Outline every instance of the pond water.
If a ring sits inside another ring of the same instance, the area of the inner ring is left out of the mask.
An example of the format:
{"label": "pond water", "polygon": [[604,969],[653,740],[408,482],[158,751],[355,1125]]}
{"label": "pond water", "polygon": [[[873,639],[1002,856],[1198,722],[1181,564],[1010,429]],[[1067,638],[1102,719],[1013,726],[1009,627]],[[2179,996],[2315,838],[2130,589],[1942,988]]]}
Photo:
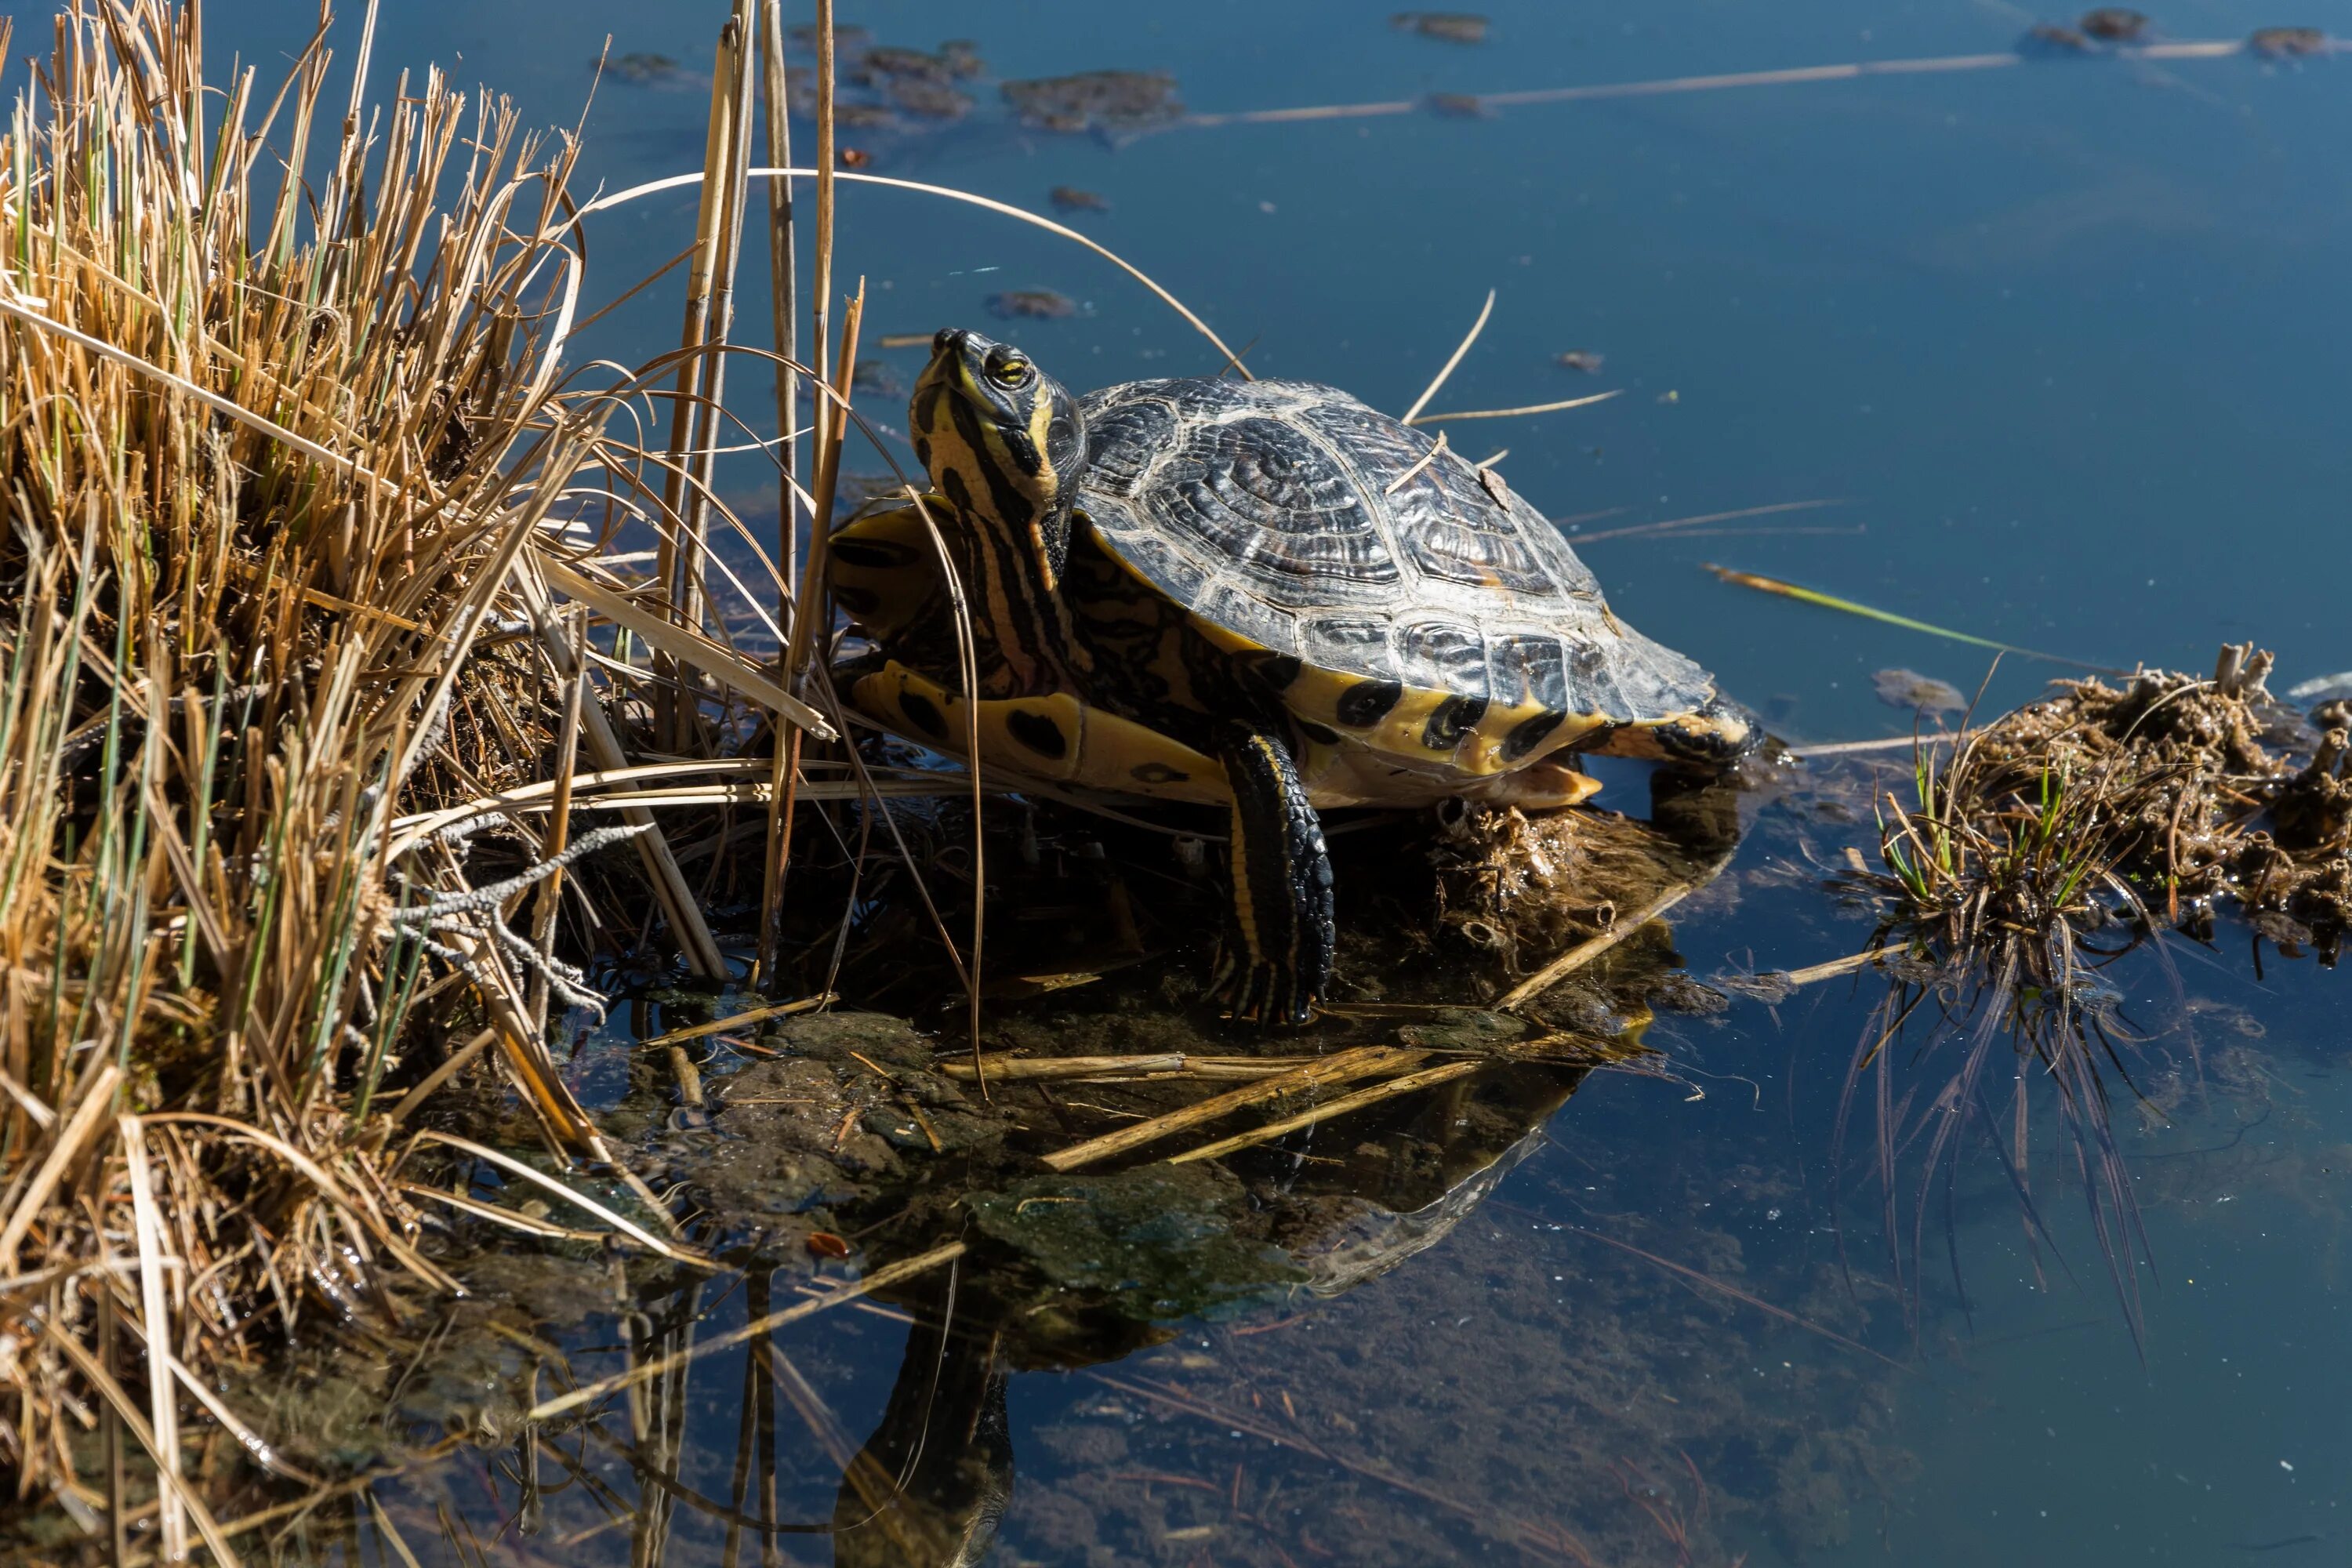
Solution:
{"label": "pond water", "polygon": [[[1409,1563],[2341,1563],[2352,1535],[2352,1378],[2344,1356],[2352,1087],[2342,977],[2224,922],[2210,946],[2171,937],[2109,968],[2134,1076],[2110,1078],[2116,1137],[2145,1234],[2104,1249],[2046,1095],[2033,1100],[2035,1234],[1982,1131],[1963,1134],[1950,1181],[1913,1173],[1882,1208],[1866,1102],[1839,1133],[1848,1065],[1885,994],[1875,979],[1729,991],[1725,1010],[1662,1014],[1645,1034],[1674,1071],[1482,1077],[1433,1176],[1370,1173],[1352,1127],[1294,1140],[1251,1178],[1292,1198],[1320,1182],[1404,1215],[1456,1191],[1427,1230],[1328,1296],[1265,1284],[1268,1254],[1164,1194],[1143,1200],[1212,1259],[1148,1309],[1065,1324],[965,1265],[781,1331],[765,1371],[732,1346],[545,1451],[482,1445],[379,1488],[380,1509],[306,1542],[320,1556],[385,1562],[385,1521],[425,1561],[886,1563],[919,1549],[822,1527],[859,1513],[856,1453],[929,1489],[949,1536],[1002,1510],[990,1562],[1029,1564]],[[1905,666],[1973,690],[1985,652],[1727,585],[1705,563],[1769,574],[1973,635],[2108,666],[2205,667],[2225,639],[2274,649],[2281,688],[2347,668],[2343,366],[2352,359],[2352,70],[2341,58],[1990,59],[2042,18],[2002,2],[1579,5],[1491,0],[1481,44],[1391,26],[1386,5],[845,4],[841,19],[914,48],[967,36],[988,64],[965,120],[845,132],[879,173],[954,185],[1041,212],[1063,185],[1102,198],[1066,220],[1150,270],[1267,374],[1330,381],[1392,411],[1412,403],[1495,289],[1493,319],[1433,406],[1486,410],[1621,391],[1589,408],[1448,426],[1547,514],[1568,519],[1623,616],[1711,668],[1792,741],[1906,733],[1872,677]],[[1074,387],[1220,367],[1192,330],[1103,261],[1034,228],[913,194],[845,189],[837,279],[868,286],[868,339],[989,321],[992,295],[1050,289],[1075,310],[1000,328]],[[513,95],[528,122],[577,121],[598,52],[670,58],[604,80],[584,120],[589,175],[615,189],[696,166],[717,5],[420,0],[384,8],[375,82],[436,60]],[[1748,835],[1723,878],[1673,915],[1673,946],[1701,980],[1837,959],[1869,935],[1820,885],[1843,844],[1875,845],[1859,768],[1748,803]],[[522,1291],[584,1379],[786,1303],[798,1279],[629,1279],[625,1303],[583,1262],[565,1302]],[[994,83],[1108,68],[1169,71],[1197,114],[1411,102],[1412,111],[1174,126],[1124,139],[1021,127]],[[751,1003],[670,1007],[655,990],[583,1049],[582,1089],[624,1128],[659,1123],[667,1080],[630,1066],[630,1040]],[[646,199],[597,221],[592,272],[608,295],[667,260],[692,233],[692,193]],[[1439,99],[1947,57],[1960,68],[1498,106]],[[2234,39],[2270,23],[2352,26],[2352,6],[2186,0],[2153,18],[2165,40]],[[275,62],[306,32],[306,5],[211,5],[212,56]],[[631,363],[676,342],[677,299],[658,289],[601,324],[595,351]],[[743,462],[724,481],[747,520],[773,530],[772,480]],[[2021,702],[2064,667],[2009,658],[1986,701]],[[922,353],[869,348],[878,385],[912,381]],[[765,1058],[718,1049],[703,1064],[714,1085]],[[1896,1093],[1934,1094],[1932,1065],[1906,1061]],[[1079,1011],[1118,1050],[1135,1029]]]}

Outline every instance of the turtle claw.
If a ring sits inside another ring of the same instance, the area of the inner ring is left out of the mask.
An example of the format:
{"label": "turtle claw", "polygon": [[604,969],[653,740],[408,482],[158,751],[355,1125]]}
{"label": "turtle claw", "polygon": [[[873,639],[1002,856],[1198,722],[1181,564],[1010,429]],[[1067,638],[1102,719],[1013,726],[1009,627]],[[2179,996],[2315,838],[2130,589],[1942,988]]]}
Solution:
{"label": "turtle claw", "polygon": [[1306,977],[1256,952],[1239,937],[1229,937],[1221,948],[1211,979],[1211,994],[1224,1009],[1227,1021],[1269,1029],[1304,1026],[1313,1018],[1315,997]]}

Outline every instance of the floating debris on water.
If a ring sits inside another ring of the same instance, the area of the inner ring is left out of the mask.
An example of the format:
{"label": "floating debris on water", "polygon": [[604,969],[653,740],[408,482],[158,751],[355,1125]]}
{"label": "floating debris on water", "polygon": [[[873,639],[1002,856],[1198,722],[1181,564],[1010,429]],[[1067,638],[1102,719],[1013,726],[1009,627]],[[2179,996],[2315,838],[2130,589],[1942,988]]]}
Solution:
{"label": "floating debris on water", "polygon": [[1490,25],[1487,17],[1477,14],[1452,13],[1401,12],[1391,16],[1391,24],[1392,27],[1425,37],[1458,44],[1478,44],[1486,41]]}
{"label": "floating debris on water", "polygon": [[[2108,1125],[2107,1073],[2137,1071],[2126,1058],[2147,1042],[2106,968],[2120,952],[2176,928],[2207,942],[2225,909],[2287,958],[2311,949],[2331,964],[2352,916],[2352,700],[2325,704],[2305,720],[2264,689],[2272,657],[2248,644],[2223,647],[2210,677],[2144,669],[2116,688],[2096,679],[2060,681],[2058,694],[2006,714],[1945,747],[1923,740],[1915,764],[1916,805],[1880,816],[1877,872],[1854,850],[1831,883],[1877,905],[1882,921],[1866,958],[1885,973],[1888,992],[1864,1028],[1844,1089],[1848,1109],[1874,1103],[1877,1178],[1889,1201],[1902,1182],[1896,1150],[1923,1147],[1922,1191],[1948,1176],[1979,1118],[2016,1170],[2025,1164],[2023,1076],[2013,1121],[1977,1088],[2015,1058],[2054,1085],[2063,1134],[2085,1178],[2084,1197],[2129,1327],[2142,1332],[2137,1272],[2147,1244],[2133,1184]],[[1892,1082],[1897,1058],[1927,1081],[1900,1089]]]}
{"label": "floating debris on water", "polygon": [[950,121],[962,119],[974,106],[972,99],[939,79],[908,76],[890,79],[887,89],[890,101],[901,110],[927,120]]}
{"label": "floating debris on water", "polygon": [[1748,997],[1768,1005],[1777,1005],[1796,993],[1798,985],[1786,971],[1769,970],[1750,973],[1731,971],[1720,972],[1711,976],[1712,984],[1722,991]]}
{"label": "floating debris on water", "polygon": [[1606,356],[1599,352],[1585,350],[1574,350],[1557,354],[1555,362],[1561,368],[1586,374],[1599,374],[1603,367]]}
{"label": "floating debris on water", "polygon": [[1003,290],[991,296],[987,303],[991,312],[1002,320],[1066,320],[1078,314],[1077,303],[1066,296],[1050,289]]}
{"label": "floating debris on water", "polygon": [[[871,45],[871,31],[862,26],[835,26],[833,32],[836,55],[862,50]],[[819,29],[813,25],[803,24],[789,27],[784,36],[797,52],[814,56],[820,46]]]}
{"label": "floating debris on water", "polygon": [[2269,58],[2299,58],[2315,56],[2327,52],[2329,46],[2327,36],[2322,29],[2305,26],[2270,26],[2255,29],[2248,37],[2248,47],[2252,53]]}
{"label": "floating debris on water", "polygon": [[633,52],[608,59],[592,62],[592,67],[599,67],[616,80],[630,86],[680,89],[707,86],[707,80],[685,70],[677,60],[662,54],[647,52]]}
{"label": "floating debris on water", "polygon": [[[835,46],[839,66],[835,107],[835,123],[843,129],[918,134],[960,122],[972,112],[976,101],[956,84],[984,72],[985,67],[970,40],[950,40],[934,51],[872,43],[865,29],[843,29]],[[819,107],[815,70],[795,64],[786,71],[787,100],[794,115],[814,119]],[[850,168],[865,167],[871,156],[866,150],[845,150],[841,162]],[[814,40],[794,32],[793,41],[800,49],[814,51]]]}
{"label": "floating debris on water", "polygon": [[869,48],[859,54],[844,74],[848,80],[869,85],[878,79],[928,80],[945,83],[959,74],[946,57],[904,47],[881,46]]}
{"label": "floating debris on water", "polygon": [[1100,130],[1116,132],[1139,131],[1171,123],[1184,112],[1174,78],[1167,73],[1113,69],[1080,73],[1056,78],[1008,81],[1001,89],[1003,98],[1025,125],[1066,133]]}
{"label": "floating debris on water", "polygon": [[2032,26],[2019,41],[2018,49],[2021,54],[2048,57],[2077,56],[2088,53],[2092,47],[2091,40],[2076,28],[2057,24],[2041,23]]}
{"label": "floating debris on water", "polygon": [[2106,42],[2135,42],[2141,39],[2148,26],[2148,18],[2142,13],[2125,7],[2099,7],[2087,12],[2081,17],[2078,25],[2082,33],[2093,38]]}
{"label": "floating debris on water", "polygon": [[1108,201],[1098,194],[1075,186],[1058,184],[1050,193],[1050,201],[1057,211],[1066,214],[1108,212],[1111,209]]}
{"label": "floating debris on water", "polygon": [[1949,683],[1906,668],[1898,668],[1877,670],[1872,678],[1877,700],[1890,706],[1927,714],[1964,711],[1969,703],[1965,695]]}
{"label": "floating debris on water", "polygon": [[891,397],[904,394],[905,382],[887,362],[870,358],[858,360],[853,368],[852,386],[854,392],[876,396]]}

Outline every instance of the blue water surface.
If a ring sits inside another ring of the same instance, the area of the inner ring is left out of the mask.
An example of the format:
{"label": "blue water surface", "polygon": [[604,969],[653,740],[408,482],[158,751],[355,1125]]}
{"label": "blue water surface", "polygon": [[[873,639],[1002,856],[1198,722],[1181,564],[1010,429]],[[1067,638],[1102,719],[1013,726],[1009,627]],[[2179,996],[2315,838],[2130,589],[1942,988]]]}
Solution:
{"label": "blue water surface", "polygon": [[[1790,738],[1824,742],[1905,733],[1912,719],[1873,695],[1874,672],[1906,666],[1974,690],[1989,651],[1762,595],[1709,576],[1709,562],[1779,576],[1984,638],[2108,667],[2205,668],[2221,642],[2252,639],[2278,655],[2277,689],[2348,668],[2346,367],[2352,360],[2352,60],[2057,58],[1438,113],[1425,99],[2007,52],[2037,16],[1999,1],[1490,1],[1487,41],[1456,45],[1390,26],[1390,5],[1225,0],[1152,7],[1061,0],[845,0],[840,18],[908,47],[971,37],[991,68],[961,124],[860,138],[873,172],[954,185],[1041,213],[1056,185],[1097,192],[1109,210],[1063,217],[1153,274],[1266,374],[1333,382],[1392,412],[1412,404],[1494,291],[1486,331],[1430,406],[1475,411],[1617,392],[1580,410],[1448,425],[1448,437],[1580,535],[1806,502],[1583,547],[1624,618],[1704,662]],[[2352,1554],[2352,1377],[2344,1352],[2352,1107],[2341,977],[2305,961],[2254,964],[2229,931],[2177,962],[2188,990],[2233,1025],[2207,1030],[2218,1066],[2146,1103],[2118,1085],[2115,1122],[2147,1226],[2136,1337],[2089,1230],[2067,1144],[2042,1135],[2048,1238],[2030,1235],[2005,1177],[1978,1152],[1952,1200],[1965,1310],[1936,1208],[1908,1343],[1867,1173],[1829,1157],[1842,1079],[1874,996],[1834,984],[1666,1028],[1705,1079],[1595,1079],[1551,1120],[1549,1139],[1453,1235],[1301,1327],[1250,1337],[1206,1324],[1141,1357],[1133,1375],[1213,1374],[1269,1407],[1342,1400],[1318,1433],[1453,1503],[1073,1375],[1020,1374],[1009,1398],[1019,1478],[994,1563],[1339,1562],[1266,1489],[1350,1496],[1402,1562],[1577,1561],[1569,1546],[1507,1545],[1463,1512],[1526,1513],[1545,1497],[1696,1501],[1685,1477],[1630,1479],[1541,1425],[1541,1389],[1481,1424],[1445,1400],[1469,1366],[1545,1344],[1587,1371],[1623,1348],[1595,1315],[1702,1312],[1759,1411],[1852,1376],[1851,1430],[1717,1479],[1709,1550],[1751,1563],[2338,1563]],[[969,323],[1011,336],[1074,387],[1219,368],[1223,355],[1116,268],[1051,234],[917,194],[844,187],[836,285],[866,284],[868,356],[911,383],[922,353],[871,342]],[[406,0],[382,12],[372,90],[433,63],[510,95],[526,123],[584,127],[584,185],[615,190],[696,167],[705,134],[700,83],[724,9],[708,0]],[[1122,140],[1023,129],[996,99],[995,81],[1113,67],[1171,71],[1195,112],[1408,103],[1408,111],[1170,128]],[[1817,898],[1759,879],[1678,918],[1676,942],[1696,971],[1798,966],[1850,952],[1868,928],[1788,911]],[[1638,1225],[1664,1257],[1684,1233],[1713,1238],[1695,1263],[1822,1321],[1849,1309],[1904,1373],[1560,1229]],[[591,300],[610,300],[691,237],[690,191],[646,198],[592,220]],[[2343,1],[2176,0],[2152,24],[2163,40],[2232,40],[2273,22],[2352,27]],[[1109,1475],[1182,1473],[1232,1492],[1207,1534],[1174,1511],[1087,1538]],[[826,1394],[853,1435],[876,1421],[898,1366],[900,1329],[876,1319],[842,1331]],[[210,50],[275,68],[312,16],[309,5],[213,2]],[[677,278],[601,322],[583,351],[634,363],[677,342]],[[1283,1381],[1317,1333],[1381,1364],[1380,1397]],[[680,1471],[723,1496],[738,1412],[724,1391],[695,1423]],[[1079,304],[1069,320],[994,323],[986,302],[1005,289],[1054,289]],[[2174,1027],[2166,965],[2139,956],[2116,980],[2152,1026]],[[772,537],[773,479],[749,458],[722,468],[724,493]],[[2069,667],[2009,656],[1986,700],[2005,708]],[[668,82],[593,79],[610,48],[676,59]],[[1651,1369],[1639,1387],[1696,1406],[1727,1373]],[[765,343],[765,257],[747,252],[742,335]],[[774,423],[762,374],[742,368],[739,408],[765,435]],[[1756,1500],[1820,1492],[1808,1534]],[[826,1511],[835,1470],[813,1458],[802,1511]],[[785,1538],[781,1561],[828,1562],[823,1539]],[[1664,1526],[1632,1561],[1677,1561]],[[1474,1485],[1441,1449],[1490,1455]],[[1570,350],[1606,356],[1594,374],[1556,363]],[[731,1352],[708,1386],[738,1386]],[[40,35],[19,5],[18,52]]]}

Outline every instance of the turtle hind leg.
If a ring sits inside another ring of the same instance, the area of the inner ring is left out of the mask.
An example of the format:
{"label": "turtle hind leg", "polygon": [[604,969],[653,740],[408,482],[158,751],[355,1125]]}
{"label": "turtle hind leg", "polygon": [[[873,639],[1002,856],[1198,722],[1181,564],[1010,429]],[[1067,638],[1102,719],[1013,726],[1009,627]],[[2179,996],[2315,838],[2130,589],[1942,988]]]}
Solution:
{"label": "turtle hind leg", "polygon": [[1224,736],[1219,750],[1231,794],[1231,853],[1235,931],[1220,968],[1219,989],[1229,995],[1234,1016],[1270,1025],[1304,1023],[1329,983],[1336,933],[1330,863],[1319,819],[1309,802],[1286,742],[1269,729],[1237,725]]}

